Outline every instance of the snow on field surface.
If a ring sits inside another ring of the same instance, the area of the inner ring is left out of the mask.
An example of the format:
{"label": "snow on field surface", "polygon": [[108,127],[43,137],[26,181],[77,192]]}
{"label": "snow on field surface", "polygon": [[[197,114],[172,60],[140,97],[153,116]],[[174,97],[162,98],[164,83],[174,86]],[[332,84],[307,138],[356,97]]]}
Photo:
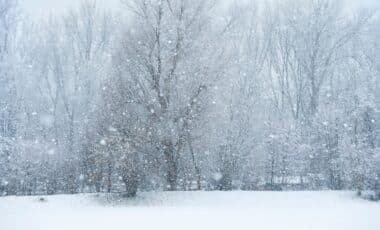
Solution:
{"label": "snow on field surface", "polygon": [[380,203],[371,202],[357,198],[353,193],[347,192],[161,192],[159,193],[140,193],[138,197],[132,200],[121,198],[115,195],[96,195],[92,194],[78,195],[67,195],[47,196],[45,202],[40,202],[38,197],[8,197],[0,198],[0,230],[96,230],[101,229],[110,230],[162,230],[199,230],[203,229],[234,230],[248,229],[253,230],[262,230],[266,229],[281,230],[287,229],[294,230],[380,230]]}

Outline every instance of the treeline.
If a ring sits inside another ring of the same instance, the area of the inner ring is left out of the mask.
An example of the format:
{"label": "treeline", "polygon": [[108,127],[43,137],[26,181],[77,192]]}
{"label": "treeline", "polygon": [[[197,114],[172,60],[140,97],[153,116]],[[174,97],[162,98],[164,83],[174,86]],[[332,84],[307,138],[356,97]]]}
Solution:
{"label": "treeline", "polygon": [[85,1],[79,8],[37,23],[25,17],[13,0],[0,0],[0,194],[5,195],[23,195],[92,192],[122,192],[133,197],[137,191],[166,190],[288,190],[344,189],[380,191],[380,31],[380,20],[376,12],[358,7],[354,8],[342,0],[291,0],[228,3],[224,1],[200,0],[123,0],[118,11],[112,12],[104,10],[92,1]]}

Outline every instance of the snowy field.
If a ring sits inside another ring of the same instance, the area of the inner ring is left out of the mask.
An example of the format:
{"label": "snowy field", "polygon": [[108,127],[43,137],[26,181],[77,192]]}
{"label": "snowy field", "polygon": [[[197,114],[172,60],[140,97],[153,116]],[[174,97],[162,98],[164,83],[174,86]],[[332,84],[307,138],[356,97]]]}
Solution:
{"label": "snowy field", "polygon": [[137,230],[141,229],[158,230],[216,229],[221,230],[229,229],[233,230],[248,229],[253,230],[270,229],[277,230],[281,229],[298,230],[380,230],[380,203],[366,201],[355,197],[354,193],[344,192],[177,192],[163,193],[140,193],[138,198],[131,200],[104,195],[62,195],[46,197],[46,202],[39,201],[39,197],[10,197],[0,198],[0,230],[84,230],[88,229],[95,230],[101,229],[110,230]]}

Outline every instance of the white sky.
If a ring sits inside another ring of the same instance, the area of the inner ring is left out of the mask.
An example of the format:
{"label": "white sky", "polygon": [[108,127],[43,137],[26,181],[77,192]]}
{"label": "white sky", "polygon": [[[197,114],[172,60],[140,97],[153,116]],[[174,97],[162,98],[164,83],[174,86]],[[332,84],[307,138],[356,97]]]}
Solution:
{"label": "white sky", "polygon": [[[29,14],[33,16],[42,17],[47,16],[53,14],[59,14],[72,7],[76,7],[80,4],[81,0],[17,0],[22,10]],[[97,0],[102,7],[112,8],[116,8],[119,6],[120,0]]]}
{"label": "white sky", "polygon": [[[82,0],[18,0],[19,4],[24,11],[31,15],[39,17],[49,16],[47,15],[61,13],[68,9],[68,8],[77,6]],[[110,8],[118,8],[120,0],[97,0],[103,7]],[[350,0],[355,4],[364,4],[370,6],[380,6],[380,0]],[[227,0],[219,0],[222,1],[229,1]]]}

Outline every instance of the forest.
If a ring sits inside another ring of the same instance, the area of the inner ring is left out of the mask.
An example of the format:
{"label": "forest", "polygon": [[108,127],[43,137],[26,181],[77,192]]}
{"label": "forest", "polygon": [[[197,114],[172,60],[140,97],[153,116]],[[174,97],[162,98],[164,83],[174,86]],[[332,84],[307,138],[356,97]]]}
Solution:
{"label": "forest", "polygon": [[15,0],[0,0],[0,196],[90,193],[120,193],[131,198],[141,191],[240,190],[334,190],[375,191],[376,199],[380,199],[380,18],[375,9],[351,4],[344,0],[290,0],[250,1],[194,0],[121,0],[118,10],[105,10],[95,1],[87,0],[61,15],[53,15],[40,20],[32,20],[21,9]]}

